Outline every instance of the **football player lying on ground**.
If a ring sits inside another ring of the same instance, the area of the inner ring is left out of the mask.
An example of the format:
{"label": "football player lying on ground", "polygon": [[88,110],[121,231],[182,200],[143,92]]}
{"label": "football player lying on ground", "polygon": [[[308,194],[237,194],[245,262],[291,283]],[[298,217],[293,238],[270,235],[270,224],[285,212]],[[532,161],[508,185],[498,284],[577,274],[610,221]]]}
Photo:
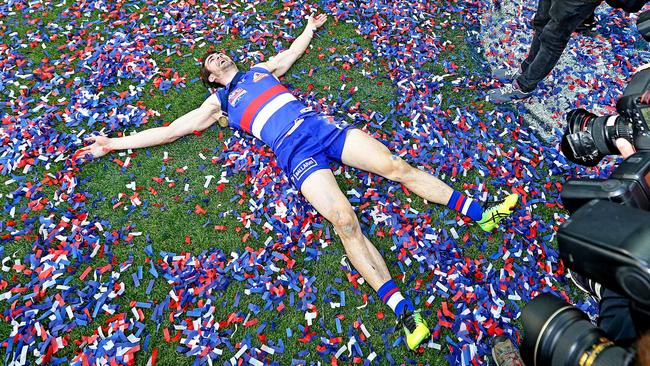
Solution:
{"label": "football player lying on ground", "polygon": [[168,126],[153,128],[128,136],[117,138],[94,136],[87,139],[93,143],[81,150],[98,158],[114,150],[134,149],[169,143],[183,136],[207,129],[225,115],[229,126],[252,134],[272,148],[279,164],[289,179],[315,209],[333,224],[353,265],[384,302],[394,311],[406,334],[406,343],[409,349],[414,350],[431,335],[426,322],[410,301],[401,294],[390,274],[384,260],[369,239],[363,234],[353,208],[338,186],[329,164],[333,161],[380,175],[398,182],[427,201],[448,206],[475,221],[484,230],[489,232],[496,228],[501,220],[510,214],[518,199],[516,194],[508,196],[504,202],[485,210],[476,202],[450,187],[432,175],[413,167],[399,157],[391,153],[387,147],[362,131],[328,116],[317,114],[294,97],[278,80],[307,49],[315,31],[325,23],[327,17],[323,14],[308,18],[307,27],[289,48],[268,61],[256,65],[246,72],[240,72],[232,60],[224,54],[210,51],[204,59],[200,71],[202,81],[211,87],[223,87],[210,95],[200,107],[180,117]]}

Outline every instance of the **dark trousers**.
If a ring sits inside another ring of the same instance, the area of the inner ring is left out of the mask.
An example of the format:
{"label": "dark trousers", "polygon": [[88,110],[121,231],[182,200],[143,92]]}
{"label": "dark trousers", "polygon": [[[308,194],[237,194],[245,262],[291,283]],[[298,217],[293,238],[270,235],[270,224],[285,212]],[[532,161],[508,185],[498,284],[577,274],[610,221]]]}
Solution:
{"label": "dark trousers", "polygon": [[630,300],[625,297],[614,292],[608,289],[603,289],[600,304],[600,308],[598,322],[598,326],[603,330],[611,340],[627,345],[632,343],[636,338],[635,324],[632,317]]}
{"label": "dark trousers", "polygon": [[533,21],[534,37],[527,57],[521,66],[522,74],[516,79],[522,91],[529,92],[536,88],[538,83],[548,75],[556,65],[572,34],[581,23],[591,15],[602,0],[539,0],[538,8]]}

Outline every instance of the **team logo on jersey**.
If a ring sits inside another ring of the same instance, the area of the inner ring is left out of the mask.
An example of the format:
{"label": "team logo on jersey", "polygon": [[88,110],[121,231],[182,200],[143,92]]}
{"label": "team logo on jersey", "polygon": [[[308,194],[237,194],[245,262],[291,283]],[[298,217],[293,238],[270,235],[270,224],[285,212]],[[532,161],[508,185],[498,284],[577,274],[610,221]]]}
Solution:
{"label": "team logo on jersey", "polygon": [[310,157],[300,162],[294,169],[292,173],[293,178],[295,182],[299,181],[302,176],[311,168],[317,165],[317,163],[314,159]]}
{"label": "team logo on jersey", "polygon": [[238,88],[234,90],[234,91],[230,93],[229,98],[229,104],[234,107],[236,106],[243,96],[244,95],[245,95],[247,91],[241,88]]}
{"label": "team logo on jersey", "polygon": [[261,73],[255,72],[253,76],[253,82],[255,83],[267,77],[269,75],[265,73]]}

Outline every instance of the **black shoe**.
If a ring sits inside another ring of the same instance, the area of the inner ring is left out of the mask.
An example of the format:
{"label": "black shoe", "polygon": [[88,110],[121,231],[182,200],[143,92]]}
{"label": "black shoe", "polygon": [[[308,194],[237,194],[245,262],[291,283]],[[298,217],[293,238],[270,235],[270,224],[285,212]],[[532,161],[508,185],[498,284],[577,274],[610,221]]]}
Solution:
{"label": "black shoe", "polygon": [[516,80],[509,84],[502,87],[491,90],[488,93],[488,100],[494,104],[502,104],[526,99],[532,95],[532,91],[530,92],[525,92],[521,90]]}

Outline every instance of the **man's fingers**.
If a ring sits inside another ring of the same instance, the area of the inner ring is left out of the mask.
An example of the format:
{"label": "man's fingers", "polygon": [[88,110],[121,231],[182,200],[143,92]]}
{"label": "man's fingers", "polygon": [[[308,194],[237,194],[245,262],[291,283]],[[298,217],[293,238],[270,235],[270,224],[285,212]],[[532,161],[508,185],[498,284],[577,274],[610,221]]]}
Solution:
{"label": "man's fingers", "polygon": [[105,135],[101,135],[101,134],[99,135],[92,135],[85,138],[84,137],[84,141],[89,142],[96,142],[101,141],[107,138]]}
{"label": "man's fingers", "polygon": [[86,147],[78,149],[72,156],[72,160],[77,159],[84,158],[89,152],[89,148]]}
{"label": "man's fingers", "polygon": [[90,147],[85,147],[78,149],[74,154],[74,156],[77,156],[84,155],[90,152]]}
{"label": "man's fingers", "polygon": [[634,146],[628,141],[622,138],[620,138],[615,140],[615,143],[619,151],[624,158],[626,158],[634,154],[635,152]]}
{"label": "man's fingers", "polygon": [[305,18],[309,21],[316,22],[314,23],[320,24],[324,23],[327,18],[327,16],[328,15],[320,13],[322,14],[313,15],[309,15]]}

